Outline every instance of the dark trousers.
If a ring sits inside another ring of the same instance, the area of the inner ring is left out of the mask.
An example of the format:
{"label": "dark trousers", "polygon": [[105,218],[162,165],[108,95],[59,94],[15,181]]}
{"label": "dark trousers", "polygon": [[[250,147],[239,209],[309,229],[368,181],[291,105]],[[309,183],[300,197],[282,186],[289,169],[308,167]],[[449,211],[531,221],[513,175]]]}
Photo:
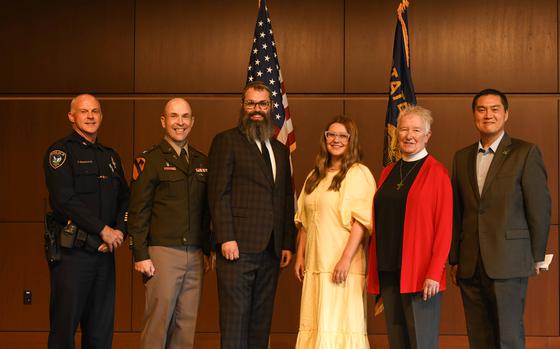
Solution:
{"label": "dark trousers", "polygon": [[48,343],[48,349],[74,349],[74,336],[79,323],[82,332],[81,349],[111,349],[113,332],[115,293],[115,267],[114,256],[111,252],[105,254],[88,252],[83,249],[74,248],[72,249],[62,248],[62,260],[50,266],[51,287],[50,310],[50,329]]}
{"label": "dark trousers", "polygon": [[380,272],[379,275],[381,296],[383,300],[385,319],[388,334],[390,349],[437,349],[439,332],[441,293],[440,293],[424,302],[422,297],[422,293],[400,293],[400,272]]}
{"label": "dark trousers", "polygon": [[218,251],[217,256],[217,273],[220,319],[221,349],[268,349],[268,344],[274,301],[278,278],[280,260],[269,248],[260,253],[240,253],[240,259],[233,261],[228,261]]}
{"label": "dark trousers", "polygon": [[458,279],[463,301],[470,347],[480,349],[507,349],[525,348],[525,340],[523,318],[526,291],[528,281],[527,277],[506,279],[491,279],[486,273],[480,257],[473,277],[466,279]]}

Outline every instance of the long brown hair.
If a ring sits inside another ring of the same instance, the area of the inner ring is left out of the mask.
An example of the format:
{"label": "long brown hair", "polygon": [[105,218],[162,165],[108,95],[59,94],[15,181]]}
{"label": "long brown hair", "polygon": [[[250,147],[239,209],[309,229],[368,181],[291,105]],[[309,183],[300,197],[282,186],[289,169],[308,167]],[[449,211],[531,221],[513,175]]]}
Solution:
{"label": "long brown hair", "polygon": [[[343,155],[340,171],[334,176],[328,190],[339,191],[341,184],[344,179],[349,168],[356,163],[360,163],[362,158],[362,153],[358,135],[358,129],[354,121],[350,118],[344,115],[340,115],[334,117],[327,125],[324,130],[327,131],[332,124],[336,123],[343,124],[350,136],[345,153]],[[309,177],[305,185],[305,193],[310,194],[318,185],[321,180],[325,178],[331,163],[331,156],[327,149],[327,144],[323,131],[320,139],[320,149],[315,161],[315,165],[312,173]]]}

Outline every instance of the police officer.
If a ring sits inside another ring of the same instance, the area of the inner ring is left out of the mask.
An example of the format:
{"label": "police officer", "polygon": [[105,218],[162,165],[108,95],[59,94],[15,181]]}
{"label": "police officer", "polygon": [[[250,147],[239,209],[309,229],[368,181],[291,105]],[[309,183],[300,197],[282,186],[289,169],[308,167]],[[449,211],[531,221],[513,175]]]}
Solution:
{"label": "police officer", "polygon": [[129,232],[132,237],[135,270],[143,274],[146,290],[144,325],[141,337],[141,348],[192,348],[203,278],[204,260],[203,252],[209,254],[209,229],[210,217],[207,199],[207,157],[187,143],[187,137],[195,122],[190,105],[183,98],[174,98],[167,102],[161,117],[161,124],[164,131],[163,140],[136,158],[133,170],[132,193],[129,211]]}
{"label": "police officer", "polygon": [[54,349],[74,348],[74,335],[79,322],[82,333],[82,348],[111,348],[113,328],[115,288],[115,265],[113,251],[123,243],[125,229],[125,217],[129,195],[120,159],[115,151],[97,142],[97,133],[102,121],[101,105],[94,96],[83,93],[72,100],[68,117],[74,131],[68,136],[56,142],[47,151],[44,162],[44,168],[49,197],[55,220],[71,234],[62,233],[61,261],[49,264],[51,280],[50,327],[48,347]]}

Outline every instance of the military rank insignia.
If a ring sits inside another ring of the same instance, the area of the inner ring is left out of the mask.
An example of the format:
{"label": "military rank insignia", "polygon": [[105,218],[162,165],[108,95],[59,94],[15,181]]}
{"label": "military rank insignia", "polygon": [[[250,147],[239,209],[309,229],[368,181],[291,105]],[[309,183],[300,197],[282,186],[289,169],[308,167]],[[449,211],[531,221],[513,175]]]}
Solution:
{"label": "military rank insignia", "polygon": [[49,157],[49,164],[52,168],[56,170],[57,169],[64,164],[65,161],[67,156],[66,153],[60,150],[54,150],[50,152]]}
{"label": "military rank insignia", "polygon": [[133,169],[133,173],[132,177],[135,182],[143,171],[146,161],[144,157],[137,157],[134,161]]}

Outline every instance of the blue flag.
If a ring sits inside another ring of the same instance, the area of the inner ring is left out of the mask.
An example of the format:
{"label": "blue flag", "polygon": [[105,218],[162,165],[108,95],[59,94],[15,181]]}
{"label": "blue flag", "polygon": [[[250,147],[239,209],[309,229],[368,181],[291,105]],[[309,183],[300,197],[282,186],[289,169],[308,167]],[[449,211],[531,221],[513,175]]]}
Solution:
{"label": "blue flag", "polygon": [[389,97],[385,125],[384,145],[383,162],[384,166],[399,160],[401,156],[398,146],[397,133],[397,120],[399,113],[409,105],[416,105],[416,99],[410,69],[410,57],[408,31],[408,23],[407,10],[409,3],[407,0],[403,0],[399,5],[397,12],[397,22],[394,41],[392,66],[390,76],[390,82]]}

